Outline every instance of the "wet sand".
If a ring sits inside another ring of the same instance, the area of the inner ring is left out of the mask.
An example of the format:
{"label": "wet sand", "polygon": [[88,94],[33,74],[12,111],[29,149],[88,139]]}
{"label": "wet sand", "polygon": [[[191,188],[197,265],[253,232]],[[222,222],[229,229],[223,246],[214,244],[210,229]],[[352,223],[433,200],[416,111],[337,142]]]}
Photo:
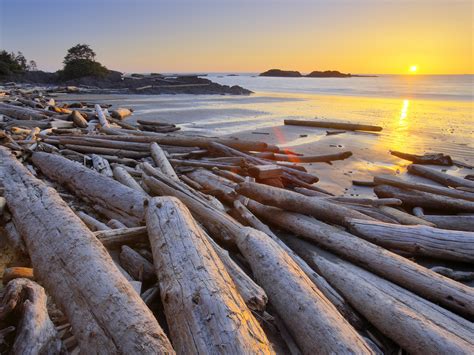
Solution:
{"label": "wet sand", "polygon": [[[249,96],[191,95],[162,95],[158,96],[136,95],[67,95],[67,101],[95,101],[134,109],[134,115],[129,120],[143,119],[154,120],[178,124],[184,133],[211,136],[230,136],[267,142],[307,155],[331,154],[349,150],[353,152],[353,156],[343,161],[336,161],[331,165],[324,163],[305,164],[306,168],[320,178],[319,186],[339,195],[372,196],[372,189],[352,185],[352,180],[371,180],[374,175],[383,173],[398,174],[411,181],[424,181],[406,174],[406,167],[410,162],[391,156],[388,150],[397,150],[409,153],[422,154],[429,152],[441,152],[470,165],[474,165],[474,144],[473,103],[468,101],[411,100],[388,98],[329,96],[306,94],[287,94],[262,93]],[[358,132],[348,132],[336,135],[325,135],[328,129],[296,126],[283,126],[283,120],[287,118],[312,119],[316,117],[323,119],[380,125],[384,128],[381,133]],[[436,168],[446,170],[451,174],[463,177],[467,174],[473,174],[474,170],[453,166]]]}

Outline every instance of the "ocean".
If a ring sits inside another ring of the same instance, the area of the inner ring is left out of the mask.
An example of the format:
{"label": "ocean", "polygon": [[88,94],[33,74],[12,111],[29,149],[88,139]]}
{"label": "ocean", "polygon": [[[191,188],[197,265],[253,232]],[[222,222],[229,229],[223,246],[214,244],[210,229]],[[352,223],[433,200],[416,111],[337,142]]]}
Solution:
{"label": "ocean", "polygon": [[[130,120],[138,118],[177,123],[183,130],[190,133],[215,136],[229,135],[249,139],[265,141],[309,155],[328,154],[349,150],[354,153],[353,157],[330,166],[326,164],[307,165],[308,170],[321,177],[320,185],[336,193],[364,194],[350,184],[352,179],[370,179],[378,173],[403,174],[408,180],[414,177],[404,175],[409,162],[393,157],[388,151],[393,150],[416,154],[431,152],[444,153],[468,164],[474,165],[474,75],[444,76],[425,76],[419,75],[340,78],[276,78],[260,77],[250,74],[231,76],[224,74],[213,74],[206,77],[211,80],[228,85],[240,85],[255,92],[249,96],[193,95],[101,95],[93,98],[100,101],[132,108],[136,111]],[[308,127],[284,126],[282,121],[287,118],[332,120],[380,125],[384,130],[379,133],[349,132],[337,135],[326,136],[326,130]],[[474,174],[474,170],[449,167],[449,173],[459,176]]]}

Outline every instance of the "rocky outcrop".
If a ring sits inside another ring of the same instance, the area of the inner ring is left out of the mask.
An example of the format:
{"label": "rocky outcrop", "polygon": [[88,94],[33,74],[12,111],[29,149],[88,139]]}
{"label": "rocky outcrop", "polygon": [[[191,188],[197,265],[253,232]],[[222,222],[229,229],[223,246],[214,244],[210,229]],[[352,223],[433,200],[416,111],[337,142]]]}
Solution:
{"label": "rocky outcrop", "polygon": [[258,75],[260,76],[273,77],[302,77],[302,75],[300,72],[296,71],[291,71],[276,69],[271,69],[267,71],[260,74]]}
{"label": "rocky outcrop", "polygon": [[349,73],[349,74],[342,73],[338,71],[313,71],[309,74],[305,76],[308,77],[331,77],[342,78],[349,77],[353,76]]}

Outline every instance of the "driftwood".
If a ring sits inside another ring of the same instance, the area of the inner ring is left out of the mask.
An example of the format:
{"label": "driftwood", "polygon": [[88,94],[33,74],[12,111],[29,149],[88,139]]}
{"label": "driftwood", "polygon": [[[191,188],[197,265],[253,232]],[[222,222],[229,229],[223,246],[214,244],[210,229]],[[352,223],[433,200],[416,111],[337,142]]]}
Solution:
{"label": "driftwood", "polygon": [[91,231],[99,231],[112,229],[110,227],[103,223],[99,221],[95,218],[81,211],[77,211],[79,212],[76,212],[77,216],[84,222]]}
{"label": "driftwood", "polygon": [[470,281],[474,280],[474,272],[470,271],[456,271],[446,267],[436,266],[437,267],[432,267],[431,270],[442,275],[457,281]]}
{"label": "driftwood", "polygon": [[4,320],[9,316],[13,316],[18,322],[16,325],[16,334],[14,342],[11,348],[11,354],[61,354],[62,345],[54,325],[49,317],[47,307],[47,297],[43,288],[33,281],[23,278],[19,278],[9,282],[5,289],[0,307],[0,320]]}
{"label": "driftwood", "polygon": [[314,267],[326,277],[348,300],[352,305],[385,335],[392,339],[410,353],[417,354],[438,353],[468,354],[474,352],[474,327],[472,323],[410,292],[363,269],[342,260],[303,241],[293,240],[289,243]]}
{"label": "driftwood", "polygon": [[107,226],[113,229],[118,229],[127,228],[127,226],[121,222],[115,219],[111,219],[107,222]]}
{"label": "driftwood", "polygon": [[312,121],[304,120],[298,120],[288,119],[283,121],[285,125],[309,126],[312,127],[328,128],[344,130],[359,131],[373,131],[375,132],[382,131],[382,127],[378,126],[370,125],[358,124],[338,122],[325,121],[319,120],[321,121],[311,120]]}
{"label": "driftwood", "polygon": [[69,116],[69,118],[73,121],[74,125],[80,128],[86,128],[88,127],[88,123],[86,119],[83,117],[79,111],[74,110]]}
{"label": "driftwood", "polygon": [[141,193],[146,196],[147,195],[143,188],[140,185],[127,171],[127,170],[122,167],[116,165],[113,169],[113,175],[116,180],[129,187]]}
{"label": "driftwood", "polygon": [[94,169],[95,170],[100,173],[106,176],[111,177],[113,176],[113,173],[109,163],[107,160],[100,156],[95,154],[91,154],[90,157],[92,161],[92,165]]}
{"label": "driftwood", "polygon": [[350,261],[363,266],[369,270],[407,289],[460,314],[474,318],[474,291],[470,288],[433,272],[409,260],[346,232],[337,229],[310,217],[295,213],[283,211],[277,208],[267,207],[250,200],[247,206],[253,213],[271,223],[313,242]]}
{"label": "driftwood", "polygon": [[426,226],[410,226],[394,225],[386,223],[369,221],[355,220],[349,220],[349,230],[353,233],[371,242],[389,249],[406,251],[414,255],[421,255],[441,259],[457,261],[470,263],[474,262],[474,233],[469,232],[445,230]]}
{"label": "driftwood", "polygon": [[48,119],[48,116],[42,111],[35,110],[33,109],[0,103],[0,113],[18,120],[41,120]]}
{"label": "driftwood", "polygon": [[421,218],[435,225],[439,228],[451,230],[456,230],[463,231],[474,232],[474,216],[450,215],[423,215]]}
{"label": "driftwood", "polygon": [[386,175],[381,175],[379,176],[375,176],[374,179],[375,184],[380,185],[389,185],[401,188],[409,189],[447,196],[454,198],[463,199],[470,201],[474,201],[474,194],[449,188],[425,184],[417,183],[413,183],[402,180],[394,176]]}
{"label": "driftwood", "polygon": [[121,266],[129,273],[132,278],[139,281],[148,283],[156,281],[156,275],[154,269],[153,264],[147,260],[137,252],[131,248],[125,245],[121,246],[121,252],[119,258]]}
{"label": "driftwood", "polygon": [[117,213],[126,215],[130,219],[134,220],[138,223],[144,218],[144,199],[143,194],[124,185],[115,180],[102,175],[77,163],[68,160],[60,156],[41,152],[34,152],[32,159],[33,163],[47,176],[51,179],[59,182],[67,187],[76,194],[88,201],[101,205]]}
{"label": "driftwood", "polygon": [[[243,228],[240,233],[237,242],[239,249],[251,266],[254,276],[267,292],[270,301],[275,308],[302,351],[307,354],[324,353],[342,353],[351,352],[361,354],[369,354],[373,353],[369,346],[341,315],[333,305],[310,280],[285,251],[274,241],[265,234],[252,228]],[[314,339],[321,339],[322,341],[316,343]]]}
{"label": "driftwood", "polygon": [[142,132],[130,130],[106,128],[108,129],[101,129],[102,132],[113,135],[138,135],[138,139],[133,141],[152,143],[150,142],[155,142],[159,144],[178,146],[208,148],[212,142],[217,142],[236,149],[244,151],[272,151],[277,152],[279,151],[278,147],[269,145],[265,143],[261,142],[252,141],[228,138],[211,138],[192,136],[162,134],[151,132]]}
{"label": "driftwood", "polygon": [[93,154],[108,155],[120,157],[139,159],[149,156],[151,154],[148,152],[142,152],[123,149],[116,149],[83,145],[71,144],[67,144],[64,146],[68,149],[78,152],[88,154]]}
{"label": "driftwood", "polygon": [[138,227],[118,229],[114,229],[102,231],[95,232],[94,234],[105,247],[109,249],[119,248],[122,245],[126,245],[145,242],[147,241],[147,234],[146,227]]}
{"label": "driftwood", "polygon": [[208,237],[208,240],[221,260],[234,283],[239,293],[242,297],[248,307],[252,310],[263,311],[265,308],[268,301],[268,298],[264,290],[251,279],[230,256],[228,252],[217,244],[212,238]]}
{"label": "driftwood", "polygon": [[96,104],[95,107],[95,111],[96,109],[97,116],[102,127],[106,128],[110,127],[110,126],[102,109],[100,105]]}
{"label": "driftwood", "polygon": [[281,154],[275,153],[269,156],[269,159],[280,161],[287,161],[295,163],[305,163],[328,162],[342,160],[344,160],[354,155],[349,151],[339,153],[322,155],[308,155],[302,156]]}
{"label": "driftwood", "polygon": [[3,273],[2,280],[3,284],[5,285],[9,282],[14,279],[21,278],[29,279],[30,280],[35,281],[34,273],[32,268],[24,267],[10,267],[5,269]]}
{"label": "driftwood", "polygon": [[416,164],[412,164],[407,167],[409,173],[421,176],[425,178],[430,179],[446,186],[453,187],[461,187],[474,188],[474,181],[469,180],[446,174],[437,170]]}
{"label": "driftwood", "polygon": [[387,198],[397,198],[403,201],[404,205],[415,207],[421,207],[429,209],[453,211],[457,211],[474,212],[474,202],[435,194],[426,192],[403,189],[394,186],[386,185],[377,185],[374,189],[374,191],[378,197]]}
{"label": "driftwood", "polygon": [[402,159],[410,161],[414,163],[419,164],[437,165],[450,166],[454,164],[450,156],[440,153],[436,153],[420,155],[410,154],[397,151],[392,151],[391,149],[390,154]]}
{"label": "driftwood", "polygon": [[179,181],[179,179],[164,152],[158,144],[153,142],[150,146],[151,155],[155,163],[159,170],[172,179]]}
{"label": "driftwood", "polygon": [[237,188],[237,192],[260,202],[293,211],[311,215],[319,219],[333,223],[342,225],[346,225],[346,218],[358,218],[372,220],[372,218],[346,207],[333,203],[321,198],[313,197],[308,197],[298,193],[261,184],[255,183],[243,182]]}
{"label": "driftwood", "polygon": [[125,150],[141,152],[148,152],[150,147],[148,143],[143,143],[131,142],[115,140],[101,139],[103,136],[92,137],[72,136],[66,136],[62,137],[50,137],[45,139],[45,142],[49,143],[65,145],[68,144],[84,146],[89,147],[95,147],[108,148],[114,150]]}
{"label": "driftwood", "polygon": [[111,111],[111,115],[112,117],[117,119],[121,119],[121,120],[131,115],[132,113],[133,112],[129,109],[125,108],[118,108],[116,109]]}
{"label": "driftwood", "polygon": [[[33,177],[22,165],[11,156],[5,148],[0,148],[1,157],[5,163],[1,168],[5,186],[5,195],[9,208],[24,239],[37,277],[63,310],[71,323],[76,339],[84,352],[100,349],[107,353],[140,353],[173,352],[171,345],[156,320],[141,299],[119,272],[106,250],[54,190]],[[48,154],[46,156],[51,163],[55,157]],[[142,344],[139,351],[136,344]]]}
{"label": "driftwood", "polygon": [[381,206],[380,209],[384,213],[389,215],[396,220],[401,224],[406,225],[425,225],[433,227],[435,226],[434,224],[427,221],[423,219],[409,214],[398,209],[387,206]]}
{"label": "driftwood", "polygon": [[169,197],[151,199],[146,216],[148,232],[161,292],[161,296],[173,343],[178,353],[212,353],[216,352],[233,353],[273,353],[272,348],[259,324],[247,308],[220,260],[204,234],[187,209],[179,200]]}

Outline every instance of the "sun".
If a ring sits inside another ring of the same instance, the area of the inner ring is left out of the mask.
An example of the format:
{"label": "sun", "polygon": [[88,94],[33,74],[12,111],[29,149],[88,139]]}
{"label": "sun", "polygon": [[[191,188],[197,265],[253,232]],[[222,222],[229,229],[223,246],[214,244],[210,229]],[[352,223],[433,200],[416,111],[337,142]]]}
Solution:
{"label": "sun", "polygon": [[418,69],[417,65],[411,65],[409,69],[411,73],[416,73]]}

